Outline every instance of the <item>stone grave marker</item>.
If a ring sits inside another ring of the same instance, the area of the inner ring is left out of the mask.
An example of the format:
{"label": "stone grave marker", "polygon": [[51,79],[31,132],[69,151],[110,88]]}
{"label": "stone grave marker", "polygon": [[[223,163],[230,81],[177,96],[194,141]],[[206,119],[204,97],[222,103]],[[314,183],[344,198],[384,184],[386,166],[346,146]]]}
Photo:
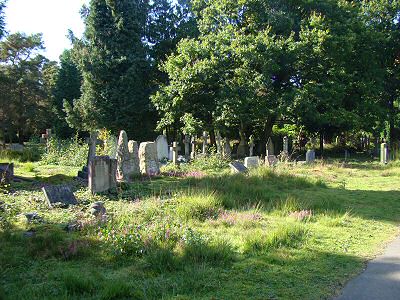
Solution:
{"label": "stone grave marker", "polygon": [[42,188],[46,201],[50,208],[51,208],[58,204],[59,203],[64,206],[73,205],[77,205],[78,203],[76,199],[69,186],[62,185],[58,185],[56,186],[46,186]]}
{"label": "stone grave marker", "polygon": [[383,143],[381,144],[380,157],[380,162],[384,164],[387,164],[389,160],[389,152],[388,145],[387,143]]}
{"label": "stone grave marker", "polygon": [[265,164],[270,167],[273,167],[277,165],[279,161],[275,155],[268,155],[265,160]]}
{"label": "stone grave marker", "polygon": [[229,159],[231,158],[232,148],[231,150],[230,142],[229,138],[225,138],[224,142],[223,155],[224,158]]}
{"label": "stone grave marker", "polygon": [[142,174],[150,176],[158,175],[160,172],[158,157],[157,152],[157,147],[155,142],[144,142],[140,144],[139,151],[140,170]]}
{"label": "stone grave marker", "polygon": [[131,168],[130,159],[130,155],[128,147],[128,138],[126,133],[123,129],[120,133],[118,141],[117,152],[117,180],[120,181],[125,182],[129,181],[129,177]]}
{"label": "stone grave marker", "polygon": [[283,153],[286,155],[290,154],[289,153],[289,140],[287,136],[284,136],[283,141]]}
{"label": "stone grave marker", "polygon": [[204,131],[203,133],[202,140],[203,138],[202,154],[205,155],[207,154],[208,136],[209,137],[206,131]]}
{"label": "stone grave marker", "polygon": [[306,153],[306,163],[313,163],[315,160],[315,150],[308,150]]}
{"label": "stone grave marker", "polygon": [[192,137],[191,142],[191,150],[190,159],[193,159],[191,160],[195,159],[196,155],[196,138],[194,137]]}
{"label": "stone grave marker", "polygon": [[245,137],[246,136],[242,133],[240,133],[240,141],[237,150],[237,157],[241,157],[241,158],[246,156],[247,148],[248,147],[247,144]]}
{"label": "stone grave marker", "polygon": [[190,137],[189,135],[185,135],[184,141],[185,157],[185,158],[187,162],[190,158]]}
{"label": "stone grave marker", "polygon": [[24,145],[16,143],[13,143],[9,145],[9,149],[12,151],[21,152],[23,152],[24,148]]}
{"label": "stone grave marker", "polygon": [[137,142],[135,141],[130,140],[128,143],[129,161],[129,171],[128,176],[130,177],[140,175],[140,171],[139,154],[139,147]]}
{"label": "stone grave marker", "polygon": [[178,152],[180,149],[180,147],[178,147],[178,142],[173,142],[173,146],[171,147],[172,151],[172,158],[173,164],[178,165],[179,161],[178,163]]}
{"label": "stone grave marker", "polygon": [[272,140],[271,137],[269,137],[266,145],[266,155],[267,157],[271,155],[274,155],[274,145]]}
{"label": "stone grave marker", "polygon": [[259,157],[257,156],[253,156],[251,157],[246,157],[244,161],[244,166],[248,169],[255,168],[259,167]]}
{"label": "stone grave marker", "polygon": [[90,190],[92,194],[106,192],[117,187],[116,173],[117,171],[117,160],[111,158],[107,156],[95,156],[89,166],[89,176],[88,185]]}
{"label": "stone grave marker", "polygon": [[246,172],[249,170],[240,162],[238,161],[234,161],[229,164],[230,167],[232,172],[235,173],[241,173]]}
{"label": "stone grave marker", "polygon": [[167,138],[165,135],[159,135],[156,139],[155,143],[156,143],[157,150],[158,160],[161,161],[168,159],[169,159],[169,150]]}
{"label": "stone grave marker", "polygon": [[0,183],[9,183],[13,181],[14,179],[14,164],[12,163],[0,163]]}
{"label": "stone grave marker", "polygon": [[254,152],[254,146],[255,148],[254,139],[252,135],[249,140],[249,156],[252,157]]}
{"label": "stone grave marker", "polygon": [[219,132],[217,132],[216,139],[217,154],[222,154],[222,138]]}

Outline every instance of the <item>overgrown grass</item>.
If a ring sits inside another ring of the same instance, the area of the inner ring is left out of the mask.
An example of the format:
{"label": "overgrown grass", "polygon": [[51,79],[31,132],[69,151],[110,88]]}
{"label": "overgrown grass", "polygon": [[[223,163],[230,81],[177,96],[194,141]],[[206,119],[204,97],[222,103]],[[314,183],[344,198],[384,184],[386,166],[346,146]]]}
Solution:
{"label": "overgrown grass", "polygon": [[[225,166],[199,167],[194,164],[185,167],[187,172],[201,172],[203,176],[170,176],[149,180],[139,180],[119,190],[118,197],[93,196],[71,178],[77,168],[36,163],[16,163],[16,174],[34,178],[34,182],[22,182],[2,190],[0,208],[0,295],[5,299],[277,299],[311,299],[330,298],[351,277],[362,270],[364,262],[380,251],[387,241],[397,235],[400,218],[399,187],[400,167],[396,162],[384,167],[377,164],[352,162],[348,164],[323,162],[310,166],[282,165],[275,169],[259,168],[247,174],[231,175]],[[39,188],[43,184],[61,182],[72,185],[80,204],[76,207],[48,209]],[[103,201],[107,209],[107,221],[102,223],[89,214],[90,202]],[[27,223],[24,213],[37,212],[42,219]],[[79,231],[65,231],[68,224],[76,224]]]}

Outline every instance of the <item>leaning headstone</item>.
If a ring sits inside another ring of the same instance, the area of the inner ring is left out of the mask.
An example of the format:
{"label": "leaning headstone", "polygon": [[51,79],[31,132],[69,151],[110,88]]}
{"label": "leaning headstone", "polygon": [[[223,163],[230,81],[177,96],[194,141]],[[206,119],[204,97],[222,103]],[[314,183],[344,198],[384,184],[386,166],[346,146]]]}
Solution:
{"label": "leaning headstone", "polygon": [[244,161],[244,166],[249,169],[254,168],[260,167],[259,166],[259,158],[258,156],[255,156],[251,157],[246,157]]}
{"label": "leaning headstone", "polygon": [[234,161],[229,164],[230,167],[232,172],[235,173],[240,173],[247,172],[248,170],[242,163],[238,161]]}
{"label": "leaning headstone", "polygon": [[141,173],[147,175],[151,176],[158,175],[160,172],[157,151],[156,143],[152,142],[144,142],[140,144],[139,151],[140,169]]}
{"label": "leaning headstone", "polygon": [[4,184],[5,183],[9,183],[13,181],[14,177],[14,164],[12,163],[0,163],[0,183]]}
{"label": "leaning headstone", "polygon": [[161,161],[165,160],[169,158],[169,151],[167,137],[164,135],[159,135],[156,139],[155,143],[156,143],[157,150],[158,160]]}
{"label": "leaning headstone", "polygon": [[51,208],[55,206],[61,205],[62,206],[74,205],[78,204],[78,203],[75,197],[70,188],[70,187],[63,185],[60,185],[56,186],[47,186],[42,188],[46,201],[49,207]]}
{"label": "leaning headstone", "polygon": [[129,181],[129,177],[131,169],[130,155],[128,147],[128,138],[126,133],[123,129],[120,133],[118,142],[117,151],[117,180],[120,181]]}
{"label": "leaning headstone", "polygon": [[117,186],[116,174],[117,170],[117,160],[111,158],[107,156],[95,156],[89,166],[89,179],[88,184],[90,192],[93,194],[105,192],[116,188]]}
{"label": "leaning headstone", "polygon": [[384,164],[387,164],[389,160],[388,145],[387,143],[382,143],[381,145],[380,158],[380,162]]}
{"label": "leaning headstone", "polygon": [[313,163],[315,160],[315,150],[308,150],[306,153],[306,163]]}
{"label": "leaning headstone", "polygon": [[269,155],[267,156],[266,156],[265,160],[265,164],[270,167],[273,167],[277,165],[279,161],[275,155]]}
{"label": "leaning headstone", "polygon": [[139,147],[137,142],[132,140],[128,142],[129,162],[129,169],[128,174],[129,178],[140,175],[140,171],[139,154]]}

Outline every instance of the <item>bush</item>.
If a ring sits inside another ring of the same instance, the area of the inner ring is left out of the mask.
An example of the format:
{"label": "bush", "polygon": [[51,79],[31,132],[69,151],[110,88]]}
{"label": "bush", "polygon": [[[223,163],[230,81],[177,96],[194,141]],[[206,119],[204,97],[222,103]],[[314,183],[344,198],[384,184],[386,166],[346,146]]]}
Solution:
{"label": "bush", "polygon": [[26,144],[23,151],[1,150],[0,151],[0,159],[3,160],[9,161],[30,162],[34,162],[39,161],[43,152],[42,146],[41,148],[38,144],[34,144],[30,143]]}
{"label": "bush", "polygon": [[68,140],[60,140],[56,138],[49,139],[47,150],[42,159],[42,164],[50,164],[80,167],[86,164],[87,161],[88,145],[76,136]]}

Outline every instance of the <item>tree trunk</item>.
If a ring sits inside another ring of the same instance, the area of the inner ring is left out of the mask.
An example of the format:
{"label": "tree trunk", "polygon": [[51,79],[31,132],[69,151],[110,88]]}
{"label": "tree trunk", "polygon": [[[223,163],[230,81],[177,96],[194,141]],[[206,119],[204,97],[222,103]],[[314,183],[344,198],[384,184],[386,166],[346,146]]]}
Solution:
{"label": "tree trunk", "polygon": [[321,159],[322,157],[323,159],[324,145],[324,133],[322,129],[320,132],[319,140],[320,146]]}

